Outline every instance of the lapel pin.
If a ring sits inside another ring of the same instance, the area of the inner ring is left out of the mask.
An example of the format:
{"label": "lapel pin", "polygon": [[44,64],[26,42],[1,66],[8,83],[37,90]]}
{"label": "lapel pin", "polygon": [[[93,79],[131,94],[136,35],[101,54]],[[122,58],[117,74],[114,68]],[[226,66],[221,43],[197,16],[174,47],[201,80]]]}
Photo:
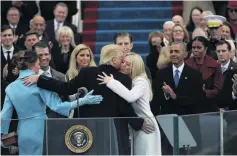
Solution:
{"label": "lapel pin", "polygon": [[185,79],[188,79],[186,76]]}

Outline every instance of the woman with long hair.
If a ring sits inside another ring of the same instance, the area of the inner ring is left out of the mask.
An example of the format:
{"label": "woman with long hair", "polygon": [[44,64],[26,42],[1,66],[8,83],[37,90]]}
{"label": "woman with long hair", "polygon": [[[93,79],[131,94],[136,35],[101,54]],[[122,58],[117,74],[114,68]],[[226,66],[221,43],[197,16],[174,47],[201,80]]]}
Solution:
{"label": "woman with long hair", "polygon": [[80,44],[76,46],[72,52],[70,59],[69,66],[69,70],[68,68],[67,74],[66,74],[69,80],[74,79],[79,73],[82,68],[87,67],[96,66],[94,59],[94,56],[91,50],[87,45],[83,44]]}
{"label": "woman with long hair", "polygon": [[[19,154],[22,155],[43,155],[44,126],[45,122],[44,120],[48,118],[47,117],[45,108],[46,104],[52,110],[65,116],[69,116],[70,111],[78,107],[77,101],[67,102],[62,102],[60,98],[53,92],[38,88],[36,84],[30,86],[26,86],[22,83],[26,77],[38,74],[40,68],[37,54],[33,51],[21,51],[13,56],[13,63],[20,71],[18,79],[13,82],[7,86],[6,91],[6,95],[3,108],[0,115],[2,123],[1,124],[1,134],[8,134],[9,125],[11,120],[13,109],[16,110],[19,122],[18,123],[17,134],[18,138]],[[95,96],[91,95],[93,91],[92,91],[83,98],[79,98],[79,106],[86,104],[98,104],[104,99],[100,96]],[[4,146],[4,145],[1,141],[1,145]]]}
{"label": "woman with long hair", "polygon": [[124,99],[128,102],[132,104],[136,114],[140,117],[146,120],[150,120],[150,123],[154,125],[155,131],[151,133],[142,130],[136,131],[132,129],[133,133],[134,147],[134,155],[161,155],[161,146],[160,131],[157,122],[154,117],[151,111],[150,104],[153,95],[152,93],[150,81],[147,77],[145,70],[144,63],[141,57],[137,54],[131,52],[127,54],[123,60],[121,65],[120,72],[121,72],[130,76],[132,80],[132,86],[133,86],[131,90],[128,89],[118,81],[113,78],[113,75],[107,76],[105,72],[103,75],[98,75],[98,80],[103,82],[99,84],[106,84],[107,87]]}
{"label": "woman with long hair", "polygon": [[192,32],[196,29],[195,28],[201,27],[200,26],[200,25],[202,18],[202,14],[203,10],[202,9],[198,7],[194,7],[191,11],[190,15],[189,22],[186,27],[186,28],[188,31],[191,37]]}

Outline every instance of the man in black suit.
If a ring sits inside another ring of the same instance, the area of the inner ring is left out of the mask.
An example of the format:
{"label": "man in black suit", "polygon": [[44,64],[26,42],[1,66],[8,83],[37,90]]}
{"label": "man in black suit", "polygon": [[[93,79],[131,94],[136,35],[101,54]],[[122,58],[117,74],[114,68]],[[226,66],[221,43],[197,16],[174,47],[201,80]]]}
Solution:
{"label": "man in black suit", "polygon": [[28,25],[18,22],[20,21],[20,14],[19,10],[15,7],[11,7],[11,9],[10,7],[7,13],[7,17],[8,25],[12,28],[14,32],[15,38],[14,42],[16,43],[18,39],[23,37],[23,36],[28,30]]}
{"label": "man in black suit", "polygon": [[14,67],[11,61],[14,54],[18,52],[19,50],[20,49],[13,45],[14,39],[14,33],[11,27],[7,25],[5,25],[1,27],[1,44],[2,42],[1,49],[1,78],[9,82],[10,83],[14,81],[18,76],[19,71]]}
{"label": "man in black suit", "polygon": [[234,102],[232,98],[232,84],[233,86],[232,78],[235,73],[236,73],[237,69],[237,63],[230,59],[231,57],[231,46],[228,42],[224,40],[220,40],[216,45],[216,52],[218,57],[218,61],[221,65],[223,77],[222,87],[223,86],[217,101],[218,103],[219,108],[221,108],[221,110],[227,110],[232,107],[233,107],[234,103]]}
{"label": "man in black suit", "polygon": [[71,28],[73,32],[75,37],[76,37],[77,31],[77,27],[74,25],[65,21],[68,14],[68,8],[66,4],[64,3],[59,3],[55,6],[54,13],[54,18],[55,16],[54,20],[51,20],[46,22],[46,32],[49,36],[50,41],[54,42],[56,41],[55,36],[56,32],[58,29],[59,28],[63,26],[67,26]]}
{"label": "man in black suit", "polygon": [[[120,67],[122,59],[124,55],[123,50],[120,46],[114,45],[108,45],[108,47],[105,47],[106,50],[101,52],[101,58],[99,67],[91,67],[82,69],[77,77],[73,79],[68,82],[63,82],[50,78],[46,77],[42,75],[38,77],[38,76],[29,77],[29,79],[25,81],[27,85],[28,84],[34,82],[38,80],[38,87],[56,92],[56,93],[69,95],[76,93],[79,87],[85,87],[89,90],[94,89],[94,94],[103,95],[103,100],[100,105],[95,106],[88,106],[90,105],[80,107],[80,117],[86,118],[93,117],[137,117],[130,103],[129,104],[123,99],[114,93],[104,85],[99,85],[99,81],[97,79],[97,75],[103,72],[107,74],[113,74],[114,78],[119,81],[125,86],[130,89],[131,89],[132,80],[128,76],[123,74],[118,71]],[[126,155],[130,153],[128,135],[129,137],[128,128],[128,123],[136,130],[143,130],[148,129],[153,130],[153,127],[148,124],[147,121],[140,118],[134,119],[128,118],[130,119],[115,119],[115,125],[118,138],[119,154]]]}
{"label": "man in black suit", "polygon": [[14,0],[10,1],[1,1],[1,24],[4,25],[8,23],[6,17],[7,17],[7,13],[10,7],[16,7],[20,12],[21,17],[20,19],[20,23],[26,24],[28,25],[30,20],[32,19],[34,15],[38,12],[38,8],[36,4],[36,1],[28,1]]}
{"label": "man in black suit", "polygon": [[185,66],[184,60],[187,55],[186,48],[183,43],[173,43],[170,48],[170,57],[172,65],[160,71],[154,84],[155,93],[154,94],[154,99],[152,103],[152,110],[155,115],[159,114],[159,109],[161,105],[161,114],[176,114],[180,115],[198,113],[198,110],[200,110],[200,101],[204,98],[204,94],[202,88],[202,79],[201,74],[197,71],[186,65]]}

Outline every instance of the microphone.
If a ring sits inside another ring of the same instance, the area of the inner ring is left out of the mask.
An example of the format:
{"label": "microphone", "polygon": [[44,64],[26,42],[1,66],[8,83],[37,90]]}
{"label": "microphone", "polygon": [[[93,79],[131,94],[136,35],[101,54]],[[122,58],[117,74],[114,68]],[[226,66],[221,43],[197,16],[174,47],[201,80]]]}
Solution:
{"label": "microphone", "polygon": [[77,93],[76,100],[77,98],[77,105],[78,117],[80,117],[79,103],[79,98],[81,98],[85,96],[88,92],[87,88],[83,87],[79,87],[81,88],[78,88]]}

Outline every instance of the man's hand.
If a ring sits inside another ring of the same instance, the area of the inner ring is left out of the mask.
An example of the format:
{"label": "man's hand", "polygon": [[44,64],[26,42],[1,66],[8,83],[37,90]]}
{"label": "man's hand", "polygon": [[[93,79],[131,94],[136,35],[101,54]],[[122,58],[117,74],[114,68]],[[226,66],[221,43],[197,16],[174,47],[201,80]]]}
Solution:
{"label": "man's hand", "polygon": [[178,98],[177,97],[172,88],[164,82],[163,85],[162,89],[165,95],[169,95],[170,98],[174,99]]}
{"label": "man's hand", "polygon": [[9,153],[15,155],[18,153],[18,147],[13,145],[12,144],[9,148]]}
{"label": "man's hand", "polygon": [[144,120],[142,128],[142,132],[143,131],[148,134],[153,132],[154,130],[155,132],[155,128],[153,122],[148,118],[144,119]]}
{"label": "man's hand", "polygon": [[3,69],[3,79],[7,79],[6,78],[8,74],[8,64],[6,64]]}

